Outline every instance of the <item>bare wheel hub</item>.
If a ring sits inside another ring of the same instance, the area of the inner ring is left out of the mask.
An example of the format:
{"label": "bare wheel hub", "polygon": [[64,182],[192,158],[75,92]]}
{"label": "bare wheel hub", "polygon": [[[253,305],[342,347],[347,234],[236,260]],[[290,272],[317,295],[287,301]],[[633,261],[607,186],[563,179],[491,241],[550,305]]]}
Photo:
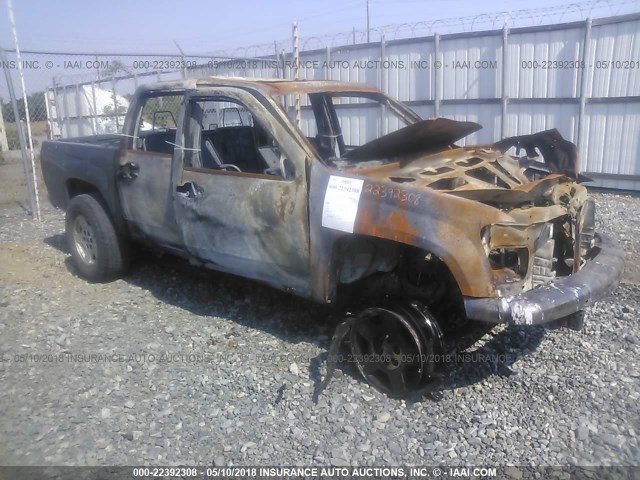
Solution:
{"label": "bare wheel hub", "polygon": [[74,219],[73,230],[73,239],[75,247],[82,261],[87,264],[92,264],[96,262],[97,258],[97,248],[95,234],[93,228],[88,222],[84,216],[79,215]]}
{"label": "bare wheel hub", "polygon": [[415,302],[406,304],[399,303],[386,306],[369,308],[360,313],[354,320],[351,328],[350,337],[351,352],[359,370],[368,382],[376,388],[392,396],[403,396],[415,391],[426,389],[440,378],[443,352],[442,332],[425,307]]}

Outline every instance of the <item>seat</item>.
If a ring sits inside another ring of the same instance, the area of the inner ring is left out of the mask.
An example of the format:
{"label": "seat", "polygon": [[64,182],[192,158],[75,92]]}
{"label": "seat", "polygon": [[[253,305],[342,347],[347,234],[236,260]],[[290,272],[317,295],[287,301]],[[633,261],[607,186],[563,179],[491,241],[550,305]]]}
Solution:
{"label": "seat", "polygon": [[221,158],[210,139],[204,138],[203,137],[204,147],[202,150],[204,152],[202,158],[204,168],[223,169],[229,170],[242,171],[236,165],[223,163]]}
{"label": "seat", "polygon": [[269,167],[265,163],[260,154],[255,143],[254,133],[251,126],[234,126],[232,127],[222,127],[211,132],[211,140],[215,151],[217,151],[222,162],[235,165],[243,172],[258,173],[262,173]]}

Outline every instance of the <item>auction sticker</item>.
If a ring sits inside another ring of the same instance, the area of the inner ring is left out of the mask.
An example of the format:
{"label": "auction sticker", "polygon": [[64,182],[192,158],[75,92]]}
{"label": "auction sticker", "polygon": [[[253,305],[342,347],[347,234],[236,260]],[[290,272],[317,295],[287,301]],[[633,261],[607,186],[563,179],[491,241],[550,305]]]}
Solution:
{"label": "auction sticker", "polygon": [[358,209],[359,201],[363,187],[364,180],[348,178],[336,176],[331,176],[329,180],[325,195],[322,217],[322,226],[341,231],[352,233]]}

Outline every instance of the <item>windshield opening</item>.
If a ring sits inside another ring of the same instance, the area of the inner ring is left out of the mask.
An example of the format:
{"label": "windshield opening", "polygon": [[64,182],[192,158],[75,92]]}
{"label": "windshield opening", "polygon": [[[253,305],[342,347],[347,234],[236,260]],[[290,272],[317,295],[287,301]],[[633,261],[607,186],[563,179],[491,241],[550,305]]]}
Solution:
{"label": "windshield opening", "polygon": [[[381,94],[371,94],[359,92],[315,93],[300,96],[300,129],[315,149],[321,159],[331,166],[341,167],[356,166],[364,161],[346,158],[351,151],[384,136],[415,123],[421,119],[418,115]],[[295,111],[291,102],[284,106],[293,120]],[[384,163],[384,158],[375,163]]]}

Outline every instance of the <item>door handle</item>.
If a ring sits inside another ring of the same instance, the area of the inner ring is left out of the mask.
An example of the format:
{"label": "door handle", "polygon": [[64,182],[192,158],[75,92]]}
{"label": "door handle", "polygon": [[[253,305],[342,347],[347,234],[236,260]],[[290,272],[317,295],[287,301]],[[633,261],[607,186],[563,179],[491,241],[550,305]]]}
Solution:
{"label": "door handle", "polygon": [[176,192],[180,195],[185,198],[194,199],[199,198],[203,192],[203,189],[196,184],[192,182],[187,182],[184,184],[176,187]]}
{"label": "door handle", "polygon": [[138,165],[132,162],[128,162],[120,166],[118,173],[118,178],[125,180],[130,181],[138,177],[140,169]]}

